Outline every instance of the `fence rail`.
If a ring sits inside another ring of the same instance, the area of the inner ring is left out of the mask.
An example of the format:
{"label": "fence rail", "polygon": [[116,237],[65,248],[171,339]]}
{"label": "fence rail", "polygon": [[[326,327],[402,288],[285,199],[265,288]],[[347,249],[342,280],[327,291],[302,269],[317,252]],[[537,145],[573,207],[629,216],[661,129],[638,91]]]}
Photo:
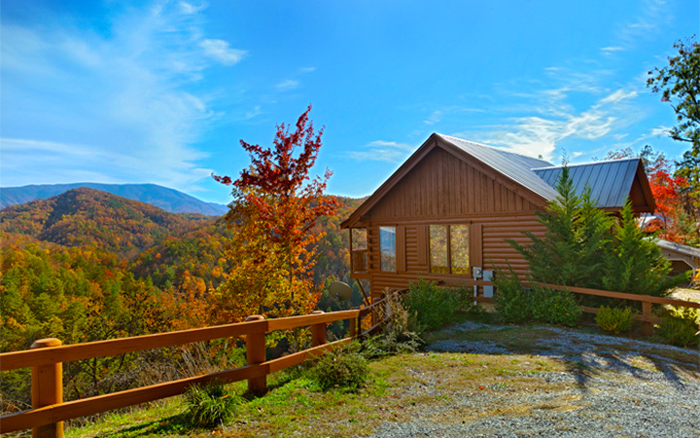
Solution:
{"label": "fence rail", "polygon": [[[689,301],[644,295],[601,290],[570,286],[535,282],[523,284],[526,286],[536,285],[557,290],[567,290],[573,293],[584,295],[597,296],[642,302],[642,314],[637,315],[634,319],[643,322],[643,334],[650,337],[653,333],[653,324],[657,324],[661,322],[661,318],[654,317],[652,313],[652,304],[669,305],[700,309],[700,303]],[[582,310],[587,313],[598,313],[600,308],[581,306]],[[494,303],[493,299],[480,296],[476,296],[475,300],[481,302]],[[489,282],[490,286],[494,284]]]}
{"label": "fence rail", "polygon": [[[280,371],[317,356],[335,347],[349,343],[354,338],[372,333],[390,320],[392,316],[387,307],[396,294],[392,294],[366,307],[327,313],[319,311],[306,315],[267,320],[258,315],[250,316],[246,322],[210,327],[64,346],[56,338],[37,341],[30,350],[0,354],[0,371],[32,367],[32,409],[0,416],[0,433],[4,433],[33,428],[34,436],[63,437],[63,421],[74,418],[91,415],[182,394],[190,386],[214,381],[231,382],[247,380],[249,391],[260,392],[267,390],[267,375]],[[245,337],[247,365],[239,368],[67,402],[62,402],[62,363],[73,361],[187,344],[231,337]],[[310,326],[312,331],[312,348],[271,360],[266,360],[265,334],[275,331],[291,329]],[[326,343],[326,329],[329,322],[350,320],[349,337],[330,343]],[[362,320],[369,316],[372,320],[364,325]]]}

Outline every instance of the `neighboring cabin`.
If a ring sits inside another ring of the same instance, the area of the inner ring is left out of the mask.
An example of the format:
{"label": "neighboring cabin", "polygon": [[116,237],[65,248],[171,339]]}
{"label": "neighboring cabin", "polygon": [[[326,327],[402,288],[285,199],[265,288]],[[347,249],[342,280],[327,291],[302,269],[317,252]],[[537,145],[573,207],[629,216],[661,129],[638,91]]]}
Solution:
{"label": "neighboring cabin", "polygon": [[700,248],[684,245],[662,239],[656,239],[656,243],[659,247],[663,256],[667,258],[672,263],[672,270],[671,275],[677,275],[685,272],[691,269],[693,279],[700,271]]}
{"label": "neighboring cabin", "polygon": [[[527,272],[527,262],[504,240],[510,238],[522,243],[530,242],[520,231],[529,231],[538,236],[543,236],[546,228],[537,221],[536,211],[545,209],[548,202],[556,198],[555,185],[562,168],[545,161],[435,133],[340,226],[350,230],[351,278],[369,280],[372,298],[377,298],[385,288],[393,289],[406,288],[408,284],[421,278],[459,285],[460,279],[473,278],[473,267],[488,270],[509,264],[522,276]],[[627,198],[631,199],[636,213],[653,212],[655,205],[641,160],[635,158],[568,166],[578,193],[588,184],[599,207],[611,212],[620,210]]]}

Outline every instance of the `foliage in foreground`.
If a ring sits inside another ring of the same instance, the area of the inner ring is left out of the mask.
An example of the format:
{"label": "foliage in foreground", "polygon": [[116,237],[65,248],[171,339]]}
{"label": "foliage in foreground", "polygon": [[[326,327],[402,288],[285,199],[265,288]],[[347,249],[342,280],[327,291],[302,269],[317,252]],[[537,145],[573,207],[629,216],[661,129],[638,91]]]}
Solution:
{"label": "foliage in foreground", "polygon": [[541,322],[571,326],[575,326],[583,313],[570,292],[534,286],[530,289],[525,289],[520,282],[516,274],[511,268],[508,274],[498,268],[493,282],[498,291],[494,298],[498,312],[505,322],[513,323],[532,322]]}
{"label": "foliage in foreground", "polygon": [[415,316],[417,331],[430,330],[435,330],[447,324],[452,321],[457,311],[466,311],[470,306],[470,293],[469,289],[465,287],[457,288],[450,288],[440,287],[434,282],[427,282],[420,278],[417,283],[410,283],[409,292],[403,299],[403,303],[410,314]]}
{"label": "foliage in foreground", "polygon": [[184,415],[188,422],[194,427],[207,428],[212,428],[228,422],[235,414],[237,408],[244,400],[231,392],[222,384],[217,382],[213,382],[202,386],[197,385],[191,386],[185,394],[184,402],[186,409]]}
{"label": "foliage in foreground", "polygon": [[597,207],[587,188],[581,196],[577,195],[568,168],[564,167],[556,186],[558,194],[557,199],[549,203],[545,212],[538,212],[539,220],[547,229],[544,238],[540,238],[529,232],[523,233],[533,241],[530,245],[521,245],[509,238],[508,242],[527,260],[534,280],[547,283],[657,296],[664,296],[671,288],[686,280],[682,275],[672,279],[667,278],[672,268],[670,262],[662,256],[659,247],[637,227],[631,203],[627,200],[621,212],[621,219],[617,220]]}
{"label": "foliage in foreground", "polygon": [[662,321],[658,328],[659,335],[667,342],[673,345],[681,347],[700,347],[700,336],[695,334],[698,332],[698,324],[700,324],[700,310],[690,308],[667,306],[667,313],[663,316]]}
{"label": "foliage in foreground", "polygon": [[634,319],[638,313],[637,311],[629,307],[616,308],[612,308],[605,306],[601,306],[595,318],[596,323],[605,331],[615,334],[619,334],[627,331],[631,329]]}
{"label": "foliage in foreground", "polygon": [[369,367],[368,360],[360,353],[361,347],[360,342],[354,341],[344,348],[337,348],[321,356],[316,364],[310,371],[310,377],[317,382],[320,388],[324,391],[334,388],[338,388],[350,392],[355,392],[361,388],[365,383],[369,374]]}

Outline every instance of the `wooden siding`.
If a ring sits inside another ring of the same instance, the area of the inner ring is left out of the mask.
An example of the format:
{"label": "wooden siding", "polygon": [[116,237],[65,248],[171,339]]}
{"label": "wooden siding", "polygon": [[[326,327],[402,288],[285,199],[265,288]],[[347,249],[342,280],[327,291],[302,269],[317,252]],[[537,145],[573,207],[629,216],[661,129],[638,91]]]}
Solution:
{"label": "wooden siding", "polygon": [[492,170],[481,165],[467,163],[439,147],[433,150],[394,187],[384,197],[370,212],[372,224],[385,219],[398,220],[408,218],[458,218],[466,215],[502,212],[518,212],[533,211],[538,207],[522,196],[519,189],[514,185],[507,185],[505,179]]}
{"label": "wooden siding", "polygon": [[[367,213],[368,254],[370,287],[372,296],[376,299],[386,289],[403,289],[420,278],[454,284],[472,276],[468,275],[430,274],[429,237],[428,226],[432,224],[469,224],[470,267],[480,266],[486,269],[493,269],[496,265],[507,269],[508,263],[524,280],[527,270],[526,261],[504,240],[510,238],[524,244],[530,242],[520,231],[528,231],[543,237],[545,229],[538,222],[534,211],[545,207],[534,204],[526,198],[524,189],[506,179],[494,170],[479,163],[466,162],[442,148],[436,148],[431,151],[393,187]],[[397,267],[395,272],[381,272],[380,267],[379,226],[395,226],[397,231],[396,236]]]}
{"label": "wooden siding", "polygon": [[[527,270],[527,263],[517,251],[510,246],[506,239],[511,239],[526,246],[531,240],[520,232],[529,231],[538,237],[543,237],[547,229],[537,221],[537,217],[533,212],[528,214],[472,217],[465,217],[461,220],[450,220],[451,223],[470,223],[470,266],[481,266],[485,269],[492,270],[499,266],[506,270],[509,264],[524,281]],[[405,241],[405,272],[381,272],[378,268],[371,271],[371,294],[376,297],[386,288],[393,289],[407,288],[410,282],[415,282],[420,278],[433,281],[443,281],[448,284],[460,285],[460,279],[472,278],[468,275],[431,274],[429,270],[429,254],[427,226],[434,222],[428,221],[424,224],[413,221],[407,221],[402,226],[396,221],[397,229],[404,229]],[[372,259],[378,260],[379,255],[378,246],[371,246],[373,255]],[[378,232],[378,226],[371,227],[373,236]],[[396,266],[400,266],[399,260]]]}

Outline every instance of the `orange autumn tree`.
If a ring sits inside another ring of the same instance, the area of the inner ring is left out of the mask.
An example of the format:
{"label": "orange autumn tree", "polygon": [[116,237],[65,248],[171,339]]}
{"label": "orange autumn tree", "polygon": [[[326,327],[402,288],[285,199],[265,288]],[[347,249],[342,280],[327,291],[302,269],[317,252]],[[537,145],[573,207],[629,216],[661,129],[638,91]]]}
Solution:
{"label": "orange autumn tree", "polygon": [[226,219],[236,232],[228,256],[235,261],[232,270],[225,274],[225,280],[217,289],[213,297],[212,315],[215,322],[237,322],[252,314],[261,314],[267,317],[277,317],[308,313],[314,310],[321,294],[313,281],[313,269],[316,262],[316,244],[323,235],[312,228],[320,216],[336,214],[337,201],[323,193],[331,173],[327,168],[323,177],[310,178],[309,174],[316,161],[321,145],[322,129],[316,132],[308,115],[311,109],[310,105],[297,121],[293,132],[284,124],[278,125],[272,148],[268,148],[239,141],[250,156],[251,163],[234,182],[231,177],[212,175],[216,181],[232,186],[233,201]]}

